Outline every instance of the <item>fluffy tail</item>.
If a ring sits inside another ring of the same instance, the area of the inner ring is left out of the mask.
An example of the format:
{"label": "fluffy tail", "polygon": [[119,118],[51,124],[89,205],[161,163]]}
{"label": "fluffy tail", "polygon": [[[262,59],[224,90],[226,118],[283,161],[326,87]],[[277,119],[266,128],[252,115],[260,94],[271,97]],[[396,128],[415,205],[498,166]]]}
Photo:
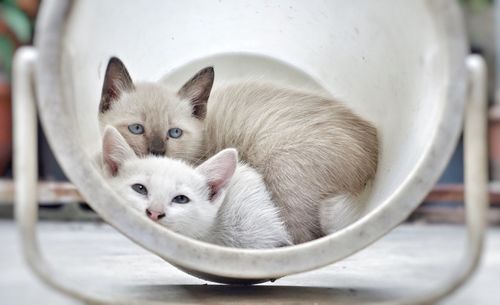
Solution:
{"label": "fluffy tail", "polygon": [[320,222],[322,231],[326,235],[336,232],[348,226],[360,218],[364,213],[366,209],[367,197],[370,187],[367,187],[360,195],[342,194],[323,200],[320,204]]}

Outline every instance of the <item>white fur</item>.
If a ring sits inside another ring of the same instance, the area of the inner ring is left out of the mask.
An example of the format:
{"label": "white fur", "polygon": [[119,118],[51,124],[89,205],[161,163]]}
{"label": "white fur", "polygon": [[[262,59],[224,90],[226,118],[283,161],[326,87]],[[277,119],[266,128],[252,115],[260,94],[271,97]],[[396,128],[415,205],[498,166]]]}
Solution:
{"label": "white fur", "polygon": [[253,169],[247,165],[239,164],[231,181],[228,187],[226,198],[222,204],[213,227],[211,234],[205,240],[213,243],[223,245],[242,248],[270,248],[287,245],[291,244],[290,238],[280,217],[278,209],[272,201],[269,193],[266,188],[261,176]]}
{"label": "white fur", "polygon": [[[114,176],[108,165],[104,166],[104,173],[113,189],[129,204],[134,208],[145,213],[146,208],[159,212],[163,212],[167,215],[157,222],[162,225],[178,233],[200,240],[225,246],[245,248],[271,248],[292,244],[284,225],[260,175],[250,167],[240,164],[236,166],[237,154],[235,149],[225,149],[196,168],[194,168],[183,161],[169,158],[150,156],[138,158],[128,146],[128,152],[124,153],[125,141],[115,128],[106,127],[103,146],[103,160],[115,160],[120,164],[117,172]],[[148,197],[144,196],[134,191],[131,186],[137,183],[143,184],[148,190]],[[216,195],[211,198],[211,183],[217,179],[226,181],[221,183]],[[183,204],[173,203],[172,199],[179,195],[184,195],[191,199],[189,203]]]}

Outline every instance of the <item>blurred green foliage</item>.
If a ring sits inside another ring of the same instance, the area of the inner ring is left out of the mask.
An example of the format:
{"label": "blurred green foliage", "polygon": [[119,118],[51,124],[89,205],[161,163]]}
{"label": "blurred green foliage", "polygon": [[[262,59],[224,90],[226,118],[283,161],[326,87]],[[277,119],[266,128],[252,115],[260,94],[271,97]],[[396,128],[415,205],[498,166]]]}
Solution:
{"label": "blurred green foliage", "polygon": [[21,10],[15,0],[0,0],[0,68],[0,72],[5,77],[10,78],[10,74],[13,55],[18,45],[27,43],[31,40],[32,32],[32,22],[25,12]]}
{"label": "blurred green foliage", "polygon": [[459,1],[464,5],[469,7],[474,10],[480,10],[492,6],[494,2],[494,0],[463,0]]}

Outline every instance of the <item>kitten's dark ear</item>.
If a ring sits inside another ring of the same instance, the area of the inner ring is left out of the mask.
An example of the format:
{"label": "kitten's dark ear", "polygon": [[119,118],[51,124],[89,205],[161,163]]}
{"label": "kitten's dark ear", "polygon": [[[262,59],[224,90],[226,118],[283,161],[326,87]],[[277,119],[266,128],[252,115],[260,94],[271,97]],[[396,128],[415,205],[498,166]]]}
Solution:
{"label": "kitten's dark ear", "polygon": [[113,127],[108,125],[105,129],[103,138],[102,155],[104,165],[105,169],[110,175],[115,176],[118,172],[120,168],[126,160],[137,158],[134,152],[123,137],[118,130]]}
{"label": "kitten's dark ear", "polygon": [[116,57],[112,57],[109,61],[106,69],[99,108],[100,112],[103,113],[110,109],[112,103],[118,99],[123,91],[130,91],[134,89],[134,85],[130,76],[125,66],[120,59]]}
{"label": "kitten's dark ear", "polygon": [[179,90],[178,95],[182,98],[190,100],[193,107],[193,116],[199,119],[204,119],[206,115],[207,109],[207,104],[208,100],[212,87],[214,79],[214,71],[213,67],[206,67],[197,73]]}
{"label": "kitten's dark ear", "polygon": [[224,149],[212,157],[207,160],[196,168],[197,171],[207,178],[207,180],[212,192],[210,199],[212,201],[217,198],[226,187],[232,178],[236,168],[238,159],[238,154],[236,149],[229,148],[231,149]]}

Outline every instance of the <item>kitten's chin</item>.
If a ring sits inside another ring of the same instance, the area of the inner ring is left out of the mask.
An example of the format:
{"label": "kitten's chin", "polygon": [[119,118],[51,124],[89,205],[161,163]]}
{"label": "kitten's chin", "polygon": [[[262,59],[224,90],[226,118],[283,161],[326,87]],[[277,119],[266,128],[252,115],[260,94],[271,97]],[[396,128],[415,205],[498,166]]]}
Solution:
{"label": "kitten's chin", "polygon": [[207,152],[206,147],[202,137],[202,139],[188,141],[180,143],[174,147],[167,147],[167,156],[171,158],[177,159],[181,159],[191,164],[195,165],[199,165],[211,155]]}
{"label": "kitten's chin", "polygon": [[180,159],[185,161],[190,164],[194,165],[198,165],[202,163],[207,157],[203,154],[201,148],[200,150],[185,152],[187,151],[179,151],[168,153],[167,154],[168,157],[176,159]]}
{"label": "kitten's chin", "polygon": [[[167,229],[178,234],[185,236],[193,239],[202,240],[202,236],[201,235],[199,236],[193,232],[189,232],[181,229],[176,229],[171,226],[172,225],[167,222],[169,221],[161,220],[156,222],[158,223],[158,224]],[[192,233],[194,234],[189,234]]]}

